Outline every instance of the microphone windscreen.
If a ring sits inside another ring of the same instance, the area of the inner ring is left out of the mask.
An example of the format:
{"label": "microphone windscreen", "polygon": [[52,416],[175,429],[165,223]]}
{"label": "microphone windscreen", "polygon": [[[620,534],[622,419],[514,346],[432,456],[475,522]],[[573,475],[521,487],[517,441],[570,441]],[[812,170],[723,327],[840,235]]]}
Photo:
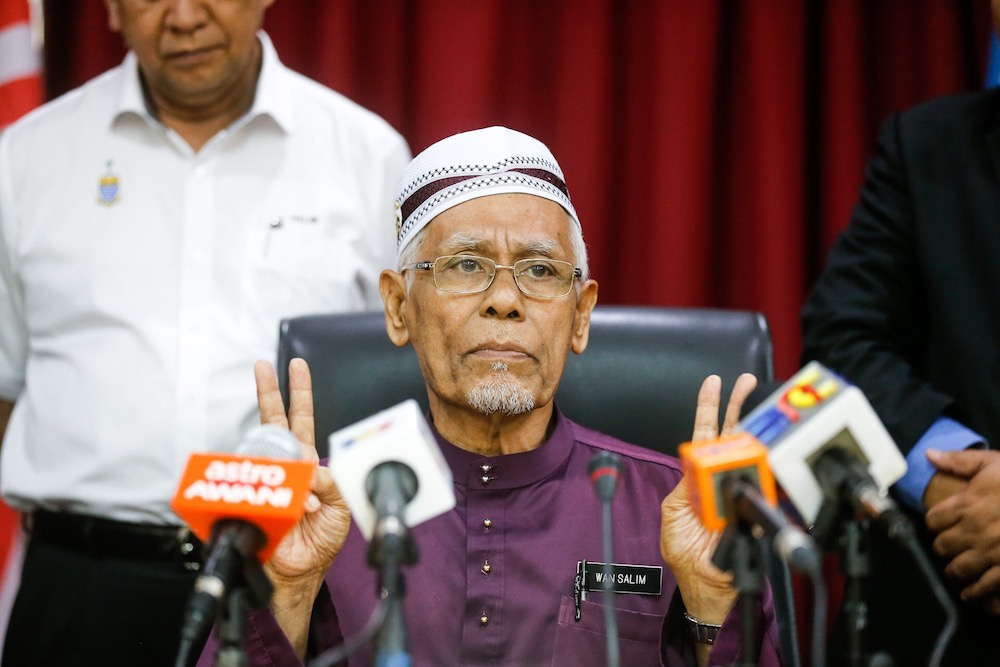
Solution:
{"label": "microphone windscreen", "polygon": [[301,446],[294,434],[288,429],[272,424],[263,424],[255,427],[249,431],[242,441],[238,444],[234,453],[239,456],[260,457],[290,460],[298,460],[302,458]]}
{"label": "microphone windscreen", "polygon": [[622,467],[620,457],[615,453],[604,450],[594,455],[591,459],[588,466],[588,472],[594,485],[600,499],[609,501],[613,498],[618,478],[621,473]]}

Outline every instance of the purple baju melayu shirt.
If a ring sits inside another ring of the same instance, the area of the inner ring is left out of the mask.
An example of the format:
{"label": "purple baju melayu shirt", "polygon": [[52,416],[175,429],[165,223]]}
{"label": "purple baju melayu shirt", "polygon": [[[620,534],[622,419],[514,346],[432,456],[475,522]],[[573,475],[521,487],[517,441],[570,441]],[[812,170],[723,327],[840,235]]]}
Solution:
{"label": "purple baju melayu shirt", "polygon": [[[530,666],[561,665],[603,665],[607,659],[602,592],[590,592],[581,603],[578,621],[574,585],[579,561],[602,561],[601,508],[587,470],[592,455],[604,449],[622,455],[622,469],[613,503],[614,561],[621,564],[662,567],[662,591],[659,595],[617,594],[615,599],[622,665],[695,665],[693,644],[684,631],[683,608],[675,581],[660,554],[660,503],[682,478],[678,460],[582,427],[557,413],[555,428],[548,442],[530,452],[486,458],[455,447],[434,433],[455,478],[456,508],[412,529],[419,551],[419,563],[404,570],[406,587],[404,611],[413,666],[481,665]],[[377,573],[366,565],[367,543],[353,525],[344,547],[327,576],[313,609],[310,646],[320,652],[361,631],[377,605]],[[251,612],[247,647],[251,665],[292,665],[300,663],[269,611]],[[711,665],[731,664],[740,660],[739,605],[735,605],[712,650]],[[759,665],[778,665],[776,623],[768,589],[755,624],[762,630]],[[351,667],[374,664],[371,644],[349,657]],[[199,664],[210,665],[218,647],[213,637]]]}

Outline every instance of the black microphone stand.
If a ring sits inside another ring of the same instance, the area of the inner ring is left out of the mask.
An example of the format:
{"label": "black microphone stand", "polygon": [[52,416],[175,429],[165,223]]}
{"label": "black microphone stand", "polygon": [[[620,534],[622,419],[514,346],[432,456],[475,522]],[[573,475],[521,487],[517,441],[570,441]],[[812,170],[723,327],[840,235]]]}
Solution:
{"label": "black microphone stand", "polygon": [[216,667],[244,667],[249,663],[244,649],[244,641],[246,634],[246,613],[249,607],[246,591],[241,587],[237,587],[228,596],[219,619],[219,630],[220,648],[216,658]]}
{"label": "black microphone stand", "polygon": [[402,611],[402,603],[405,593],[405,580],[402,570],[402,565],[411,565],[417,562],[418,556],[416,545],[408,528],[398,515],[391,514],[378,521],[367,554],[367,562],[373,567],[380,568],[379,593],[387,610],[378,633],[375,667],[409,667],[411,662],[407,644],[405,623]]}
{"label": "black microphone stand", "polygon": [[829,485],[821,484],[824,496],[812,533],[825,550],[838,549],[840,554],[840,566],[845,578],[845,591],[843,605],[847,634],[847,666],[852,667],[892,667],[894,662],[890,655],[884,652],[868,655],[866,636],[868,625],[868,606],[865,596],[866,582],[870,572],[869,537],[871,522],[866,518],[859,519],[850,503],[834,488]]}
{"label": "black microphone stand", "polygon": [[605,562],[603,587],[604,591],[604,597],[605,623],[607,631],[607,653],[608,667],[618,667],[620,663],[620,654],[617,623],[614,602],[615,597],[614,578],[612,525],[613,523],[611,499],[602,499],[602,529],[603,557]]}
{"label": "black microphone stand", "polygon": [[762,544],[755,538],[752,523],[740,517],[734,508],[742,490],[742,482],[725,485],[726,516],[731,518],[712,556],[712,563],[721,570],[733,573],[733,586],[739,593],[741,612],[741,636],[743,661],[737,667],[755,667],[758,661],[759,644],[756,618],[765,578],[765,564]]}
{"label": "black microphone stand", "polygon": [[243,543],[232,546],[240,554],[241,572],[228,593],[225,603],[219,614],[219,628],[220,648],[216,658],[216,667],[245,667],[248,663],[245,648],[247,612],[249,608],[264,608],[269,602],[273,591],[273,587],[254,551],[250,552]]}
{"label": "black microphone stand", "polygon": [[[175,663],[176,667],[185,667],[190,662],[192,650],[203,642],[215,621],[219,621],[222,644],[216,660],[218,665],[245,665],[245,612],[250,607],[262,608],[269,603],[273,588],[257,556],[267,539],[262,532],[233,520],[223,520],[216,523],[208,548],[209,557],[204,564],[186,609]],[[226,530],[232,524],[237,524],[238,530]]]}
{"label": "black microphone stand", "polygon": [[839,541],[844,553],[844,569],[849,578],[846,603],[851,655],[851,667],[890,667],[894,663],[888,654],[880,653],[867,657],[864,644],[864,632],[867,627],[867,605],[863,598],[863,580],[868,574],[868,536],[871,525],[878,524],[890,539],[904,548],[913,559],[945,614],[945,620],[929,659],[929,666],[936,667],[942,660],[948,644],[958,625],[958,610],[938,576],[931,561],[918,542],[913,524],[877,486],[868,474],[865,462],[842,449],[834,448],[823,453],[814,460],[813,467],[824,497],[817,520],[816,530],[830,546]]}

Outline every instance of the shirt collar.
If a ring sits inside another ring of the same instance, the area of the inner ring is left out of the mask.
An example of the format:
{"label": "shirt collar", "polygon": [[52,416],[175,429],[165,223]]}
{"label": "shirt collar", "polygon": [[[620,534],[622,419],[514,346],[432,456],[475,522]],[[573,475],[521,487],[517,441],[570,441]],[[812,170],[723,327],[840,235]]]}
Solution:
{"label": "shirt collar", "polygon": [[132,113],[151,121],[155,121],[147,105],[143,94],[139,72],[138,62],[134,52],[130,50],[126,55],[121,67],[123,72],[122,86],[116,104],[112,118],[112,123],[123,115]]}
{"label": "shirt collar", "polygon": [[[485,456],[462,449],[445,440],[431,424],[432,429],[457,484],[476,488],[509,489],[532,485],[551,475],[558,468],[564,465],[572,450],[575,441],[570,421],[555,407],[554,412],[555,426],[549,439],[534,450],[513,454],[493,456]],[[484,477],[488,478],[487,483],[482,481]]]}
{"label": "shirt collar", "polygon": [[258,37],[261,43],[263,56],[261,73],[258,80],[257,93],[248,115],[252,118],[258,115],[269,115],[282,129],[290,133],[294,128],[294,116],[289,71],[281,62],[269,37],[262,31],[258,31]]}
{"label": "shirt collar", "polygon": [[[270,39],[264,31],[258,31],[257,36],[262,46],[262,64],[253,103],[248,113],[236,121],[233,125],[242,125],[255,117],[265,115],[271,117],[285,132],[291,132],[294,127],[294,117],[290,86],[287,68],[282,64]],[[131,49],[126,55],[122,65],[124,74],[122,87],[112,117],[112,123],[124,114],[135,114],[152,123],[158,123],[148,105],[143,93],[137,58]]]}

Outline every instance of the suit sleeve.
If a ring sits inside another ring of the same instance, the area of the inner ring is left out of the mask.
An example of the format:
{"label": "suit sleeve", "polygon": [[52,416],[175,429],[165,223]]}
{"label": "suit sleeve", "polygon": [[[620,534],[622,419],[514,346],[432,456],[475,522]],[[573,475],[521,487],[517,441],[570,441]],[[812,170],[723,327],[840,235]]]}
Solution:
{"label": "suit sleeve", "polygon": [[803,346],[802,361],[817,360],[843,375],[862,389],[902,451],[907,453],[932,423],[952,406],[952,399],[926,382],[923,356],[930,321],[918,256],[912,182],[908,173],[905,116],[895,115],[883,127],[876,150],[868,164],[859,201],[853,210],[851,220],[831,251],[826,268],[802,310]]}

